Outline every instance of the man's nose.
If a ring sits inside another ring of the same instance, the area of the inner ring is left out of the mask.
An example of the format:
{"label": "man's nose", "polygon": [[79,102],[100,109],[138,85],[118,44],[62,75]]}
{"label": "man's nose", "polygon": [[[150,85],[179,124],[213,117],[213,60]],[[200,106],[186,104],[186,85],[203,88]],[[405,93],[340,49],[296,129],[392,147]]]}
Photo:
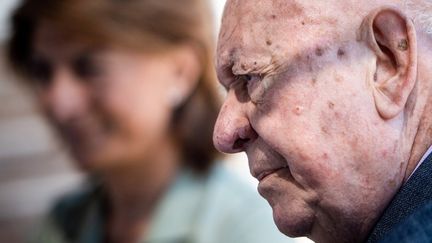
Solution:
{"label": "man's nose", "polygon": [[257,138],[257,134],[251,125],[246,112],[244,108],[247,104],[240,103],[231,91],[222,107],[215,125],[215,128],[213,136],[213,141],[216,148],[220,151],[226,153],[237,153],[245,150],[247,146]]}
{"label": "man's nose", "polygon": [[74,74],[66,69],[61,69],[54,72],[49,86],[42,91],[41,96],[44,107],[48,112],[50,116],[58,122],[66,122],[79,116],[82,115],[87,108],[88,98],[88,89],[84,83],[73,75]]}

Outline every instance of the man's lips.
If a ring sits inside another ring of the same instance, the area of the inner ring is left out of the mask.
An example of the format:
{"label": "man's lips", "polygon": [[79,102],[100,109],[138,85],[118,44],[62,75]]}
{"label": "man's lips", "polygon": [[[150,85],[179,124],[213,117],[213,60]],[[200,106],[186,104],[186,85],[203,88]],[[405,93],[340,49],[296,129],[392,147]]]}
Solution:
{"label": "man's lips", "polygon": [[274,169],[265,170],[260,173],[256,176],[257,180],[260,182],[268,176],[274,173],[275,173],[280,170],[285,169],[289,169],[289,167],[288,166],[285,166],[281,167]]}

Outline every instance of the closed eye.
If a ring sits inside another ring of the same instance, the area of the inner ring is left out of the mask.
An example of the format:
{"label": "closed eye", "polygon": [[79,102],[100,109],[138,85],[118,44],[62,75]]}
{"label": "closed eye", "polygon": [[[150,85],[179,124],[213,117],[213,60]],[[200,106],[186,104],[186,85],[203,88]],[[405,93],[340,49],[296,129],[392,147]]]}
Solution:
{"label": "closed eye", "polygon": [[256,83],[262,80],[262,75],[260,74],[242,74],[240,75],[235,75],[235,80],[237,81],[241,81],[245,83],[245,84]]}
{"label": "closed eye", "polygon": [[249,74],[244,74],[240,75],[235,75],[236,82],[237,81],[250,82],[253,78],[253,76]]}
{"label": "closed eye", "polygon": [[261,74],[243,74],[239,75],[234,75],[236,82],[234,83],[239,83],[244,91],[252,102],[255,103],[259,103],[265,90],[262,86],[262,82],[261,82],[263,78]]}

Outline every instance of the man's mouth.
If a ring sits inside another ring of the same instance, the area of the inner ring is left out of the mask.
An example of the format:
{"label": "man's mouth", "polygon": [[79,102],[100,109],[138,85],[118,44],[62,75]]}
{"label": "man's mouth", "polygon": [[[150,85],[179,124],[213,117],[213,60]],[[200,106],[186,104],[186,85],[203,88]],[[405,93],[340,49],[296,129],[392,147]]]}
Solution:
{"label": "man's mouth", "polygon": [[290,168],[287,166],[282,166],[284,167],[275,168],[277,169],[266,170],[258,174],[258,176],[256,177],[259,182],[260,182],[270,175],[275,173],[279,171],[279,170],[288,169]]}

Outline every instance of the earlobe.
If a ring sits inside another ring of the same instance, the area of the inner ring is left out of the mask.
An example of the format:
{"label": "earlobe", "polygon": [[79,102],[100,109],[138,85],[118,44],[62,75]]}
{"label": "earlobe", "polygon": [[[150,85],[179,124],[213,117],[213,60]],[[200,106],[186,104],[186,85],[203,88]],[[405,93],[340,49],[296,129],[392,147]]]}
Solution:
{"label": "earlobe", "polygon": [[171,88],[168,92],[168,96],[170,103],[174,106],[178,106],[185,100],[189,97],[196,86],[198,82],[201,71],[201,67],[195,49],[189,45],[185,45],[179,47],[173,51],[172,61],[174,62],[174,68]]}
{"label": "earlobe", "polygon": [[390,8],[381,8],[371,13],[364,21],[361,29],[362,35],[362,40],[366,42],[376,56],[376,71],[374,74],[374,95],[376,107],[382,118],[386,119],[390,119],[396,116],[403,111],[410,95],[415,85],[417,76],[417,45],[415,29],[411,20],[397,10]]}

